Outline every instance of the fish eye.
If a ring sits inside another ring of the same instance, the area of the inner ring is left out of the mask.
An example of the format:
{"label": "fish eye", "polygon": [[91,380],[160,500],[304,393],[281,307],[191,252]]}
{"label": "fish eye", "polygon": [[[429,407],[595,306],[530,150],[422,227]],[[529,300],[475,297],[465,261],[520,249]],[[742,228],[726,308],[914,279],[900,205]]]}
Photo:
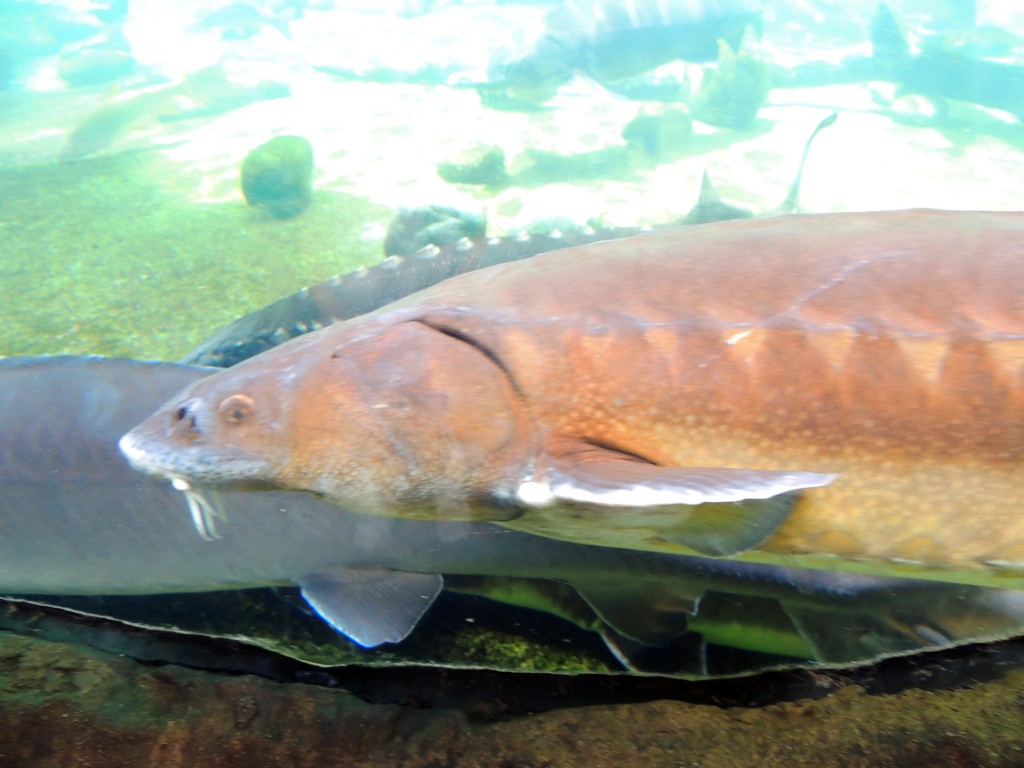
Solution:
{"label": "fish eye", "polygon": [[222,401],[218,407],[219,414],[229,423],[240,423],[246,420],[254,409],[255,405],[254,400],[247,395],[241,394],[236,394],[228,397]]}

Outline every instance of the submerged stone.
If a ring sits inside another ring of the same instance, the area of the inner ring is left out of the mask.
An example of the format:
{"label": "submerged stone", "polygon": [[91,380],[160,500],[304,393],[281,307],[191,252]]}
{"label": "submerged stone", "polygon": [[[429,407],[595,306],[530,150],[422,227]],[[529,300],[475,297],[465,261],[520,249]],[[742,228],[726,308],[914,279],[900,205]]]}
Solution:
{"label": "submerged stone", "polygon": [[501,147],[493,145],[477,145],[467,149],[456,158],[439,162],[437,168],[439,176],[449,183],[479,185],[492,188],[504,187],[509,181],[506,169],[505,155]]}
{"label": "submerged stone", "polygon": [[692,136],[692,119],[687,109],[673,106],[658,105],[654,107],[643,107],[634,119],[629,122],[623,130],[623,138],[629,146],[642,152],[644,156],[657,161],[674,159],[689,150]]}
{"label": "submerged stone", "polygon": [[308,206],[312,196],[313,152],[311,145],[306,139],[298,136],[278,136],[254,149],[245,158],[241,167],[241,185],[243,193],[249,205],[266,208],[275,218],[284,219],[298,215]]}

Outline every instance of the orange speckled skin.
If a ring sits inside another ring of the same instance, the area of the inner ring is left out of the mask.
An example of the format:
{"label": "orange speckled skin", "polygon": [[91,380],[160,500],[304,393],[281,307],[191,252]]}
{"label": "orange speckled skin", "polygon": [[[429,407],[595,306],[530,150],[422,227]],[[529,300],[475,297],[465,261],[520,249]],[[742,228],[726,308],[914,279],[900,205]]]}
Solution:
{"label": "orange speckled skin", "polygon": [[975,565],[1001,561],[1024,566],[1024,213],[908,212],[783,217],[695,227],[571,249],[455,279],[409,301],[428,309],[439,304],[473,309],[469,313],[438,312],[437,324],[454,326],[495,352],[512,374],[535,417],[553,434],[586,436],[671,466],[722,466],[838,472],[843,476],[830,487],[805,491],[793,515],[761,549],[774,554],[878,558]]}
{"label": "orange speckled skin", "polygon": [[[778,532],[741,559],[924,575],[934,570],[979,583],[1024,587],[1024,213],[906,211],[781,217],[703,225],[578,247],[462,275],[373,313],[296,340],[205,381],[225,394],[231,382],[264,373],[264,387],[279,387],[283,372],[300,371],[284,398],[288,402],[287,459],[272,483],[326,493],[347,506],[331,489],[358,488],[396,498],[413,487],[448,492],[462,484],[468,497],[515,484],[534,462],[580,442],[605,444],[667,466],[728,467],[840,473],[834,484],[806,490]],[[378,436],[373,407],[393,412],[381,394],[389,390],[436,400],[376,441],[354,448],[343,445],[354,432]],[[619,532],[604,534],[543,518],[527,530],[593,543],[649,548]],[[420,429],[436,447],[409,465],[404,441]],[[476,461],[469,474],[457,466],[467,455]],[[410,347],[398,337],[428,338]]]}

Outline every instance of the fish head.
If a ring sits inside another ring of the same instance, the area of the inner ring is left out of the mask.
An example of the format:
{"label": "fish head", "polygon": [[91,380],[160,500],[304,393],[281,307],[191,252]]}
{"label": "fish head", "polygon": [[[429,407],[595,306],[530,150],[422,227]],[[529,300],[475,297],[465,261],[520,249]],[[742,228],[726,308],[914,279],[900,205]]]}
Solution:
{"label": "fish head", "polygon": [[534,449],[534,429],[521,398],[501,365],[471,343],[417,321],[341,324],[300,338],[194,384],[121,439],[121,449],[137,469],[166,477],[180,485],[245,490],[258,489],[297,490],[315,493],[352,511],[392,517],[457,520],[507,519],[520,513],[511,506],[515,488],[526,474]]}
{"label": "fish head", "polygon": [[231,490],[256,490],[273,487],[271,480],[281,469],[284,446],[281,439],[284,423],[280,400],[271,390],[270,382],[256,371],[239,371],[230,376],[211,375],[192,384],[162,406],[158,411],[121,438],[118,446],[134,468],[189,486]]}
{"label": "fish head", "polygon": [[558,40],[546,35],[529,47],[521,45],[497,49],[488,64],[486,82],[480,85],[492,89],[503,89],[506,96],[517,102],[540,104],[552,98],[560,87],[571,79],[573,72],[572,53]]}

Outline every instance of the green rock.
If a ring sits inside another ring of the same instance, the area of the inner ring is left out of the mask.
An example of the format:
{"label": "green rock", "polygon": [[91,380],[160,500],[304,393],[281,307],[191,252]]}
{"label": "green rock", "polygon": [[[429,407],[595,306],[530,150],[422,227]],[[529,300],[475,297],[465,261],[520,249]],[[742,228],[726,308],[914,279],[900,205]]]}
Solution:
{"label": "green rock", "polygon": [[307,139],[296,136],[279,136],[259,146],[247,155],[241,166],[241,185],[243,193],[249,205],[265,208],[278,219],[290,218],[299,214],[308,206],[312,196],[313,150]]}

